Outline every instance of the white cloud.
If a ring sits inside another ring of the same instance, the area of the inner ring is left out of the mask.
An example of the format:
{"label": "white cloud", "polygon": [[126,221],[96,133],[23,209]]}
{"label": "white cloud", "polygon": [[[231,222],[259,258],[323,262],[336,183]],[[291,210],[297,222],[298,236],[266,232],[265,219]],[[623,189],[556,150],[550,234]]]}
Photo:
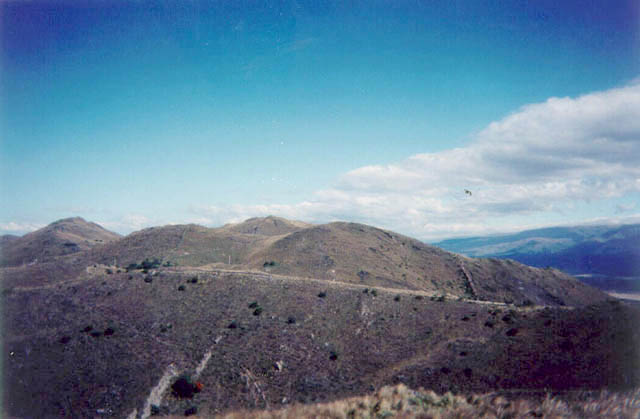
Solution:
{"label": "white cloud", "polygon": [[44,227],[43,224],[36,223],[22,222],[9,222],[5,223],[0,223],[0,234],[9,234],[20,235],[31,232]]}
{"label": "white cloud", "polygon": [[[325,222],[342,219],[367,223],[428,240],[454,236],[510,231],[552,224],[557,220],[575,224],[595,216],[584,209],[607,200],[640,193],[640,82],[628,86],[589,94],[574,98],[551,98],[541,103],[527,105],[502,119],[491,123],[467,146],[434,153],[417,154],[395,164],[364,166],[346,173],[327,189],[316,191],[311,199],[292,204],[202,206],[190,208],[185,222],[215,226],[270,214],[312,222]],[[105,227],[120,231],[167,223],[138,215],[130,215],[115,223],[104,223]],[[635,209],[619,206],[618,212]],[[613,210],[604,216],[614,217]]]}
{"label": "white cloud", "polygon": [[152,219],[140,214],[127,214],[118,219],[103,221],[97,220],[96,223],[109,230],[124,234],[134,231],[153,226],[168,224],[168,222],[156,219]]}
{"label": "white cloud", "polygon": [[[551,98],[542,103],[528,105],[500,120],[489,124],[468,146],[440,152],[414,155],[399,163],[361,167],[345,174],[329,189],[317,191],[312,200],[292,205],[268,205],[234,206],[204,210],[208,214],[216,214],[218,219],[239,221],[250,216],[274,214],[311,221],[326,221],[339,218],[368,222],[424,238],[433,238],[464,234],[479,234],[496,228],[511,229],[525,217],[571,211],[576,202],[588,203],[640,192],[640,83],[628,86],[589,94],[576,98]],[[473,191],[471,196],[464,193],[464,188]]]}

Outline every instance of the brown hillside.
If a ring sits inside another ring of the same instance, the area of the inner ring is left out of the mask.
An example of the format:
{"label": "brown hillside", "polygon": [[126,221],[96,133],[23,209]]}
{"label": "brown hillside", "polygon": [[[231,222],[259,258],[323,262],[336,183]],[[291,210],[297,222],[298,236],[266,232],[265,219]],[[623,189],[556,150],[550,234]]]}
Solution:
{"label": "brown hillside", "polygon": [[253,234],[271,236],[281,235],[291,233],[311,226],[310,224],[301,222],[299,221],[287,220],[283,218],[272,216],[261,218],[251,218],[241,223],[235,224],[230,224],[223,226],[220,230],[234,233]]}
{"label": "brown hillside", "polygon": [[197,378],[203,385],[202,391],[191,398],[178,398],[167,387],[158,403],[160,414],[181,414],[195,406],[203,417],[239,409],[274,408],[292,403],[326,402],[350,396],[365,395],[383,386],[401,383],[413,388],[425,387],[440,393],[448,391],[465,394],[492,391],[516,392],[537,397],[548,392],[608,388],[632,388],[640,385],[638,309],[615,300],[572,310],[557,306],[541,309],[434,299],[419,292],[373,289],[353,284],[253,274],[161,267],[155,276],[138,271],[107,274],[104,269],[89,269],[75,280],[54,286],[6,289],[1,293],[4,324],[1,334],[4,374],[3,388],[7,415],[19,417],[93,417],[100,415],[125,418],[135,409],[141,414],[151,391],[167,372],[195,374],[196,367],[211,354]]}
{"label": "brown hillside", "polygon": [[[260,271],[268,273],[311,278],[377,287],[434,292],[453,297],[529,305],[583,305],[606,299],[605,295],[558,271],[532,268],[509,260],[471,259],[448,252],[402,235],[362,224],[339,222],[315,226],[274,217],[250,219],[243,223],[216,228],[209,228],[192,224],[148,228],[118,239],[104,243],[90,234],[94,230],[100,233],[106,231],[81,219],[61,220],[43,229],[10,242],[8,249],[21,250],[22,258],[14,257],[10,260],[50,262],[66,253],[81,252],[87,265],[98,264],[112,265],[120,268],[154,259],[171,266],[203,266]],[[60,263],[68,265],[69,260],[61,258]],[[21,248],[18,243],[29,243]],[[81,263],[74,259],[73,265]]]}
{"label": "brown hillside", "polygon": [[90,258],[101,263],[116,264],[122,266],[126,266],[131,263],[138,263],[145,259],[157,259],[182,266],[200,266],[210,264],[242,264],[253,250],[272,240],[271,236],[239,233],[230,231],[224,228],[216,229],[190,224],[148,228],[131,234],[117,241],[93,250]]}
{"label": "brown hillside", "polygon": [[99,245],[117,240],[121,237],[116,233],[107,230],[97,224],[88,222],[78,216],[57,221],[43,228],[16,239],[2,242],[0,252],[0,266],[16,266],[39,262],[49,262],[57,257],[87,250]]}
{"label": "brown hillside", "polygon": [[360,224],[338,222],[304,229],[284,236],[263,249],[256,251],[246,263],[252,269],[263,269],[273,273],[325,279],[374,286],[429,291],[465,298],[533,305],[580,305],[592,303],[604,299],[604,294],[558,271],[537,269],[507,260],[471,259],[462,257],[399,234]]}

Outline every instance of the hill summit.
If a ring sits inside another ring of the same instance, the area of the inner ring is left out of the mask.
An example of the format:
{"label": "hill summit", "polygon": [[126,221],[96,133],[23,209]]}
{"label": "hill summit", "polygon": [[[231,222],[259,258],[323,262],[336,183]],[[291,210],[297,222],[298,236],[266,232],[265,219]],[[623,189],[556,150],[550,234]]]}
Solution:
{"label": "hill summit", "polygon": [[57,257],[88,250],[97,245],[114,241],[120,238],[119,234],[107,230],[95,223],[87,221],[80,217],[75,217],[58,220],[45,227],[25,235],[8,240],[3,240],[0,255],[0,266],[17,266],[25,264],[50,261]]}

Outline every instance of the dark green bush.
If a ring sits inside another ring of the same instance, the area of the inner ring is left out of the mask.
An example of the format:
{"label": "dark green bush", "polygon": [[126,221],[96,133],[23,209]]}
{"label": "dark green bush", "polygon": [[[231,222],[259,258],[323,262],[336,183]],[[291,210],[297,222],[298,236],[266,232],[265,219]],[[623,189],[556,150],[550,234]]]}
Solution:
{"label": "dark green bush", "polygon": [[147,257],[140,265],[143,269],[154,269],[160,266],[161,262],[159,259],[155,258],[153,260],[149,260]]}
{"label": "dark green bush", "polygon": [[198,282],[198,278],[199,277],[195,276],[191,278],[189,282],[193,283],[194,284]]}
{"label": "dark green bush", "polygon": [[259,306],[254,310],[253,315],[255,316],[259,316],[262,312],[263,311],[262,307],[259,307]]}
{"label": "dark green bush", "polygon": [[287,323],[290,324],[295,324],[296,322],[296,321],[295,317],[291,316],[289,316],[287,320]]}
{"label": "dark green bush", "polygon": [[375,298],[378,294],[378,293],[376,289],[372,289],[371,292],[371,296],[372,294]]}
{"label": "dark green bush", "polygon": [[394,298],[394,302],[395,301],[397,302],[401,300],[401,296],[400,295],[396,295]]}
{"label": "dark green bush", "polygon": [[173,393],[176,397],[183,398],[192,398],[195,392],[196,388],[189,375],[183,374],[172,384],[172,389]]}
{"label": "dark green bush", "polygon": [[319,297],[321,298],[325,298],[327,294],[325,294],[327,293],[323,291],[319,293],[318,296]]}
{"label": "dark green bush", "polygon": [[259,305],[257,301],[255,301],[251,302],[248,306],[248,308],[257,308]]}
{"label": "dark green bush", "polygon": [[184,285],[180,285],[178,288],[178,291],[185,291],[186,287]]}

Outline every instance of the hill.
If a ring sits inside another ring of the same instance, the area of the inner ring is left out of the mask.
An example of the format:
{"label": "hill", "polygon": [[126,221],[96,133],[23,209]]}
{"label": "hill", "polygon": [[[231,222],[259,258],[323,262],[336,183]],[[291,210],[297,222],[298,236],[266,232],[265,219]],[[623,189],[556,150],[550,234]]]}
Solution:
{"label": "hill", "polygon": [[[82,250],[26,265],[0,268],[3,327],[1,331],[6,416],[28,417],[93,416],[139,417],[154,413],[181,414],[195,406],[205,416],[241,409],[271,408],[292,403],[324,402],[367,394],[383,386],[402,383],[412,388],[425,387],[441,393],[519,392],[538,395],[549,390],[563,392],[590,389],[626,389],[640,386],[640,334],[634,326],[640,319],[640,308],[618,301],[556,270],[531,268],[516,262],[494,259],[469,259],[392,232],[356,223],[305,225],[255,218],[243,224],[212,229],[191,224],[150,228]],[[184,398],[170,389],[182,373],[203,384],[200,392]]]}
{"label": "hill", "polygon": [[59,220],[41,229],[17,238],[3,239],[0,243],[0,266],[6,267],[41,262],[48,262],[58,257],[87,250],[97,245],[114,241],[120,238],[118,234],[107,230],[97,224],[86,221],[82,218],[76,217]]}
{"label": "hill", "polygon": [[462,257],[399,234],[360,224],[339,222],[322,225],[310,225],[268,217],[261,219],[250,219],[244,223],[218,228],[210,228],[194,225],[178,225],[149,228],[131,234],[119,240],[91,249],[88,255],[90,261],[124,267],[138,264],[145,260],[154,260],[170,266],[206,266],[218,268],[251,270],[274,274],[311,278],[370,286],[437,292],[455,297],[523,304],[539,304],[582,305],[601,300],[603,295],[568,276],[554,270],[532,268],[511,261],[491,260],[476,260]]}
{"label": "hill", "polygon": [[[638,354],[640,337],[635,326],[640,318],[639,309],[613,300],[573,309],[556,306],[519,308],[512,305],[451,300],[421,291],[375,288],[322,280],[193,268],[161,268],[145,275],[141,270],[108,274],[100,265],[77,278],[55,286],[5,289],[2,294],[4,325],[2,333],[5,403],[8,415],[22,417],[97,416],[127,417],[135,410],[138,416],[154,403],[160,413],[182,414],[193,406],[205,417],[235,409],[271,408],[292,403],[326,402],[340,398],[366,394],[382,386],[402,383],[413,388],[425,387],[440,393],[518,392],[529,395],[602,388],[623,389],[640,385]],[[172,394],[170,386],[183,372],[204,385],[201,392],[185,399]]]}
{"label": "hill", "polygon": [[268,216],[263,218],[251,218],[241,223],[233,224],[229,224],[221,228],[221,230],[230,232],[248,234],[253,234],[271,236],[281,235],[291,233],[311,226],[310,224],[297,221],[287,220],[283,218],[272,216]]}
{"label": "hill", "polygon": [[585,280],[606,287],[607,280],[611,280],[610,284],[624,284],[624,279],[637,278],[630,289],[640,290],[640,224],[618,226],[562,227],[524,231],[516,234],[445,240],[435,244],[445,249],[473,257],[491,257],[512,259],[531,266],[542,267],[550,266],[574,275],[580,275]]}

